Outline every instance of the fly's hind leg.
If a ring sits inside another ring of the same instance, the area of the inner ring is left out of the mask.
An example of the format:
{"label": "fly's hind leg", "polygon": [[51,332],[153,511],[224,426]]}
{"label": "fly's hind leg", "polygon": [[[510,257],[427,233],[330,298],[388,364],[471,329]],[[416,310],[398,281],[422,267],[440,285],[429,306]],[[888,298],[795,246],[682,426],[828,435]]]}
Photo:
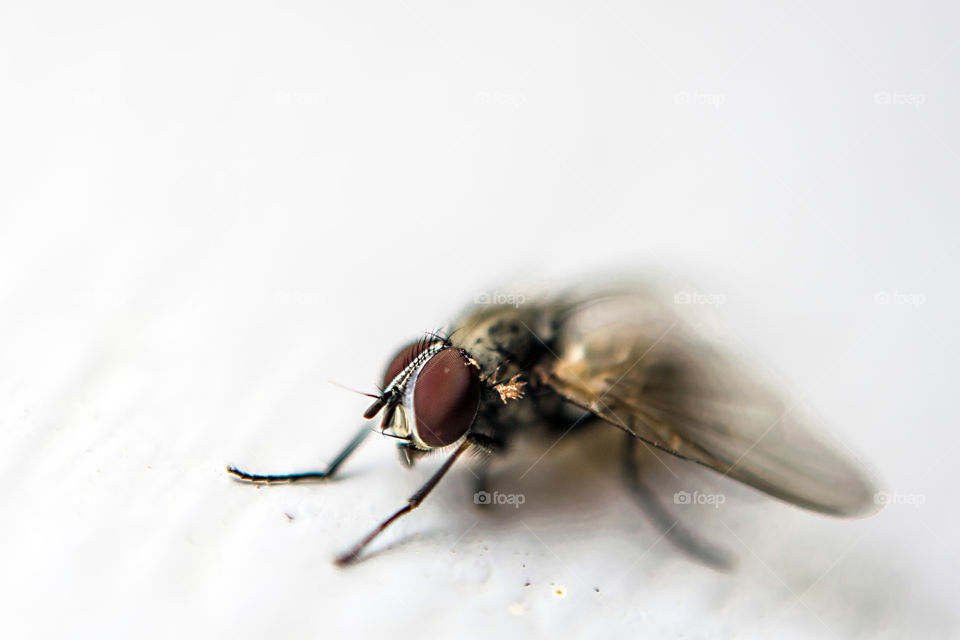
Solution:
{"label": "fly's hind leg", "polygon": [[702,563],[719,570],[730,570],[736,565],[736,558],[730,552],[714,546],[700,538],[684,526],[666,507],[658,498],[650,487],[641,481],[636,459],[636,451],[637,439],[630,434],[626,434],[626,440],[623,453],[623,463],[622,468],[625,482],[632,492],[634,499],[658,528],[664,537],[681,550]]}

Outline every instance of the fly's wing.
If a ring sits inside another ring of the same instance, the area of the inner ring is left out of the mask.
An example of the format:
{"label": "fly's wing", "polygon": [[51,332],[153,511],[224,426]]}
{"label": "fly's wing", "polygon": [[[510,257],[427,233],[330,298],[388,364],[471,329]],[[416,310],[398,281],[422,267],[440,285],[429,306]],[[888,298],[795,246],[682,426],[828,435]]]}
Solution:
{"label": "fly's wing", "polygon": [[837,442],[828,442],[784,395],[745,371],[743,366],[706,342],[672,307],[644,293],[617,293],[585,300],[568,308],[557,326],[555,360],[540,366],[539,375],[542,381],[573,403],[645,441],[682,458],[693,460],[778,498],[814,511],[837,516],[858,517],[876,512],[875,489],[861,465]]}

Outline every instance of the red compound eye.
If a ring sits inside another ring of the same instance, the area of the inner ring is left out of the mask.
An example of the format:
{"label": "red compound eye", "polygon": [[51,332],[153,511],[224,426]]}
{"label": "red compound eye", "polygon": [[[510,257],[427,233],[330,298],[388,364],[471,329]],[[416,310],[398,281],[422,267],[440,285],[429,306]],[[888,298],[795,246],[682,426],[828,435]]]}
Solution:
{"label": "red compound eye", "polygon": [[428,360],[417,377],[413,397],[413,403],[417,434],[423,443],[434,448],[452,444],[465,434],[472,424],[478,410],[480,398],[480,387],[479,372],[459,349],[445,348]]}
{"label": "red compound eye", "polygon": [[431,342],[421,340],[408,345],[399,351],[390,363],[385,373],[383,384],[384,388],[405,368],[421,354],[431,346]]}

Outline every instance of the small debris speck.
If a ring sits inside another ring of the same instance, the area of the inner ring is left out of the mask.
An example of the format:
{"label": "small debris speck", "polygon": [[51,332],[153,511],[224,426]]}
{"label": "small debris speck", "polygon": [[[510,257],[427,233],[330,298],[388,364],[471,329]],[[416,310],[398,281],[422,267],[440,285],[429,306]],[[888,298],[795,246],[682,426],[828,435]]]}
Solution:
{"label": "small debris speck", "polygon": [[565,588],[559,585],[553,585],[553,593],[557,598],[562,598],[566,596],[566,592]]}

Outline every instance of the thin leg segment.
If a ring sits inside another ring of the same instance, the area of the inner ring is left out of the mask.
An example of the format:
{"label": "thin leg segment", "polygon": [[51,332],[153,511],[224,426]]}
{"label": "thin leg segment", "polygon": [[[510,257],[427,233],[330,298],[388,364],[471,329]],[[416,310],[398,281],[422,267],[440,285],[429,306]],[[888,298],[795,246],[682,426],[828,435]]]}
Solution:
{"label": "thin leg segment", "polygon": [[461,454],[474,444],[473,438],[468,437],[421,488],[408,499],[408,503],[382,522],[369,534],[346,553],[336,558],[336,564],[342,566],[352,563],[373,540],[391,524],[402,516],[417,508],[420,504],[450,469]]}
{"label": "thin leg segment", "polygon": [[358,447],[371,432],[367,425],[364,425],[355,437],[336,457],[324,471],[309,472],[290,474],[273,475],[251,474],[232,466],[228,467],[227,471],[237,479],[241,481],[259,484],[271,484],[292,483],[308,481],[317,481],[327,479],[333,476],[342,464]]}

